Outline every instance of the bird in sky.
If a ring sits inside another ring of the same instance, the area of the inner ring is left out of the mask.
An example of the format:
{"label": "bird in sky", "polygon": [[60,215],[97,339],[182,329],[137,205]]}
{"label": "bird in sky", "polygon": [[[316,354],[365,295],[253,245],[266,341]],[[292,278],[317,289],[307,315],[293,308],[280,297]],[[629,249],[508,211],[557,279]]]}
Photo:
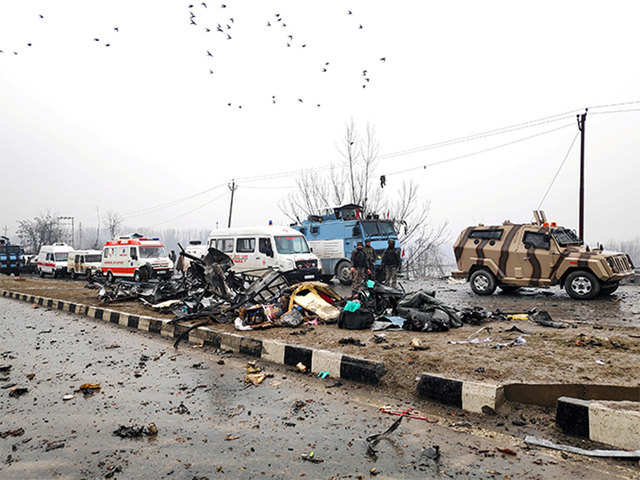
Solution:
{"label": "bird in sky", "polygon": [[213,57],[212,53],[208,50],[207,51],[207,55],[211,57]]}
{"label": "bird in sky", "polygon": [[39,16],[40,19],[44,19],[44,17],[41,13]]}
{"label": "bird in sky", "polygon": [[217,29],[218,32],[223,32],[223,31],[222,27],[218,24]]}
{"label": "bird in sky", "polygon": [[222,4],[221,7],[222,8],[226,8],[227,7],[226,4]]}
{"label": "bird in sky", "polygon": [[228,105],[229,107],[233,105],[231,103],[227,103],[227,107]]}
{"label": "bird in sky", "polygon": [[331,63],[327,62],[326,61],[325,66],[327,66]]}
{"label": "bird in sky", "polygon": [[362,75],[365,76],[367,75],[367,70],[365,70],[367,69],[363,70]]}
{"label": "bird in sky", "polygon": [[298,98],[298,102],[301,103],[303,103],[303,99],[302,98]]}
{"label": "bird in sky", "polygon": [[233,38],[227,33],[226,37],[228,41],[229,40]]}
{"label": "bird in sky", "polygon": [[276,104],[276,97],[274,94],[272,97],[272,103],[275,104]]}
{"label": "bird in sky", "polygon": [[362,24],[360,24],[359,27],[359,29],[363,29],[364,28]]}
{"label": "bird in sky", "polygon": [[207,4],[204,2],[202,2],[201,5],[205,8],[207,8]]}
{"label": "bird in sky", "polygon": [[323,72],[327,72],[327,68],[325,68],[323,67],[321,71]]}
{"label": "bird in sky", "polygon": [[302,44],[301,46],[302,48],[306,48],[307,45],[306,44]]}
{"label": "bird in sky", "polygon": [[32,46],[32,43],[27,43],[27,46],[30,47]]}
{"label": "bird in sky", "polygon": [[119,28],[120,27],[116,26],[114,27],[114,31],[119,32]]}
{"label": "bird in sky", "polygon": [[293,36],[292,35],[288,35],[288,37],[291,41],[293,38]]}
{"label": "bird in sky", "polygon": [[212,31],[207,27],[205,27],[205,31],[208,32]]}
{"label": "bird in sky", "polygon": [[352,10],[348,10],[347,13],[348,15],[352,15],[353,14]]}
{"label": "bird in sky", "polygon": [[289,47],[291,46],[290,43],[287,43],[286,46]]}
{"label": "bird in sky", "polygon": [[266,26],[269,27],[271,27],[271,24],[268,20]]}
{"label": "bird in sky", "polygon": [[212,74],[214,73],[212,69],[209,69],[209,73]]}
{"label": "bird in sky", "polygon": [[380,61],[384,63],[385,61],[386,63],[386,57],[382,57],[381,56]]}
{"label": "bird in sky", "polygon": [[197,25],[195,21],[194,22],[193,18],[191,18],[191,24],[193,25]]}
{"label": "bird in sky", "polygon": [[226,27],[228,30],[232,28],[231,27],[229,24],[226,24]]}
{"label": "bird in sky", "polygon": [[94,38],[94,41],[98,42],[101,40],[98,38]]}
{"label": "bird in sky", "polygon": [[110,43],[106,43],[108,44],[105,44],[105,47],[110,47]]}
{"label": "bird in sky", "polygon": [[190,12],[190,18],[194,18],[197,16],[192,12]]}
{"label": "bird in sky", "polygon": [[194,7],[194,5],[193,4],[189,4],[188,7],[190,9]]}
{"label": "bird in sky", "polygon": [[229,19],[231,23],[234,23],[234,19],[235,18],[231,17]]}
{"label": "bird in sky", "polygon": [[319,107],[317,108],[321,107],[321,104],[317,104],[316,107]]}

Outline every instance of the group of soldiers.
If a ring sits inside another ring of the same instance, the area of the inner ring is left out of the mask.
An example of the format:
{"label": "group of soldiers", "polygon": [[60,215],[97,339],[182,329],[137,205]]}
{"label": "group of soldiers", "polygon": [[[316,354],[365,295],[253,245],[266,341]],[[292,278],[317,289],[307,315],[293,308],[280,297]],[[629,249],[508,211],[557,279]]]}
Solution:
{"label": "group of soldiers", "polygon": [[[351,256],[352,288],[352,293],[355,293],[374,272],[374,266],[376,259],[375,251],[371,245],[371,241],[367,240],[364,246],[362,242],[358,242],[356,249],[354,249]],[[381,262],[384,273],[384,284],[397,289],[397,276],[401,263],[401,258],[399,253],[395,246],[395,240],[389,238],[388,245],[382,256]]]}

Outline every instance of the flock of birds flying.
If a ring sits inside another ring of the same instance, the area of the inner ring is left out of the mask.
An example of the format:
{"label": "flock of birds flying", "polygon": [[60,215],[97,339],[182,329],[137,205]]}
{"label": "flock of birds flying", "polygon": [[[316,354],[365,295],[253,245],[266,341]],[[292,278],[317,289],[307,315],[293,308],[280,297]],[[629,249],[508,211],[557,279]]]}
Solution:
{"label": "flock of birds flying", "polygon": [[[202,10],[209,8],[205,1],[198,4],[188,4],[187,8],[189,25],[203,29],[207,33],[214,33],[226,40],[232,40],[233,28],[236,22],[233,16],[224,15],[225,19],[213,25],[201,20],[199,15]],[[265,22],[265,26],[272,31],[279,28],[284,33],[283,44],[284,48],[295,48],[306,49],[309,45],[308,41],[299,39],[291,30],[287,30],[287,24],[285,18],[277,12]],[[208,62],[207,67],[209,76],[215,74],[213,62],[215,58],[215,52],[211,47],[204,51]],[[364,90],[369,86],[372,79],[368,69],[363,69],[361,75],[361,86]],[[107,47],[111,47],[111,40],[105,40],[103,36],[94,36],[93,43]],[[331,64],[329,61],[324,61],[320,66],[319,70],[321,74],[329,73]],[[353,26],[360,31],[365,30],[365,25],[356,21]],[[227,102],[227,107],[242,109],[244,105]],[[119,33],[120,29],[117,25],[112,27],[112,35]],[[271,103],[275,105],[278,101],[277,95],[271,95]],[[298,96],[296,104],[305,104],[305,99]],[[348,17],[354,17],[354,12],[350,9],[345,11]],[[383,56],[379,58],[379,63],[386,63],[387,58]],[[219,9],[228,9],[227,4],[222,3]],[[38,14],[40,21],[45,21],[44,14]],[[27,42],[26,45],[28,49],[33,46],[32,42]],[[20,50],[12,50],[13,55],[18,55]],[[321,108],[321,103],[315,103],[315,108]],[[0,54],[10,53],[0,49]]]}

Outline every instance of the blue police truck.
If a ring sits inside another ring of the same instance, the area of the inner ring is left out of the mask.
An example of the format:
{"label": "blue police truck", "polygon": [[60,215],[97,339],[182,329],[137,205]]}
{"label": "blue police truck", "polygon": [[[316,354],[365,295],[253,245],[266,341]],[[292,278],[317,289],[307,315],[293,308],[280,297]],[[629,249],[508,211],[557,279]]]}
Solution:
{"label": "blue police truck", "polygon": [[329,210],[323,215],[311,216],[300,224],[295,224],[291,226],[304,234],[313,252],[320,260],[322,279],[327,281],[335,276],[342,284],[347,285],[351,283],[351,254],[359,241],[364,242],[369,239],[376,255],[375,267],[376,273],[376,278],[380,279],[381,272],[381,258],[390,238],[396,240],[396,248],[400,251],[397,233],[391,220],[380,219],[378,215],[363,215],[361,206],[350,204]]}
{"label": "blue police truck", "polygon": [[22,266],[23,256],[22,248],[17,245],[11,245],[9,238],[0,235],[0,273],[10,274],[13,273],[19,275]]}

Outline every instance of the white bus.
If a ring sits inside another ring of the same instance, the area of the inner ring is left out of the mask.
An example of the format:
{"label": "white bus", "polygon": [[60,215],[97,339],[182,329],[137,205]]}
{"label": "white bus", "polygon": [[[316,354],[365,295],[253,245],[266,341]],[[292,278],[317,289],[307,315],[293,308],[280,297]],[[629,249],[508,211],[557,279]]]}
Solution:
{"label": "white bus", "polygon": [[215,248],[227,254],[234,262],[234,270],[238,272],[254,272],[259,275],[265,273],[268,269],[279,270],[287,273],[288,280],[294,282],[319,279],[318,259],[311,251],[304,236],[299,232],[289,227],[283,226],[270,225],[265,227],[254,227],[236,228],[215,230],[211,232],[208,241],[208,246]]}

